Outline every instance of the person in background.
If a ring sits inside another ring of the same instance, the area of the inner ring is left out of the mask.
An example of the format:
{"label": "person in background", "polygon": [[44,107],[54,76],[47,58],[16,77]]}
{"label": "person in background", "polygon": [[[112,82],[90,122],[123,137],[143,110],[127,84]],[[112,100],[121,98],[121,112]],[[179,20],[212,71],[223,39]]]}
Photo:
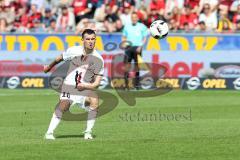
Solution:
{"label": "person in background", "polygon": [[13,23],[15,19],[15,15],[16,15],[14,10],[14,6],[11,6],[10,4],[6,4],[8,5],[3,6],[3,11],[0,15],[4,18],[6,19],[7,23],[7,24],[12,25],[12,23]]}
{"label": "person in background", "polygon": [[159,15],[164,15],[165,9],[165,0],[151,0],[149,7],[148,6],[149,9],[154,8],[159,12]]}
{"label": "person in background", "polygon": [[56,14],[52,14],[50,8],[46,8],[42,18],[43,29],[45,30],[50,26],[51,20],[54,20],[52,19],[56,20],[57,19],[55,15]]}
{"label": "person in background", "polygon": [[39,12],[37,8],[38,8],[36,4],[31,4],[31,8],[30,10],[27,19],[28,17],[27,22],[28,20],[27,24],[27,28],[31,30],[32,29],[36,27],[34,22],[36,22],[40,21],[41,24],[41,21],[42,17],[41,12]]}
{"label": "person in background", "polygon": [[187,5],[188,5],[192,8],[192,12],[197,13],[198,13],[199,9],[199,4],[200,0],[185,0],[184,2],[184,6]]}
{"label": "person in background", "polygon": [[237,11],[234,13],[233,18],[233,23],[236,24],[238,20],[239,22],[240,18],[240,3],[237,7]]}
{"label": "person in background", "polygon": [[235,31],[238,32],[240,32],[240,21],[239,19],[236,23],[236,27]]}
{"label": "person in background", "polygon": [[123,8],[123,13],[120,13],[120,17],[121,21],[124,26],[131,23],[131,5],[129,3],[125,3],[124,10]]}
{"label": "person in background", "polygon": [[224,12],[228,12],[229,11],[231,6],[233,2],[233,0],[219,0],[219,10],[223,10]]}
{"label": "person in background", "polygon": [[167,21],[169,21],[174,20],[175,24],[176,22],[178,26],[178,29],[180,29],[180,22],[181,12],[182,12],[178,7],[174,7],[172,11],[173,12],[167,12],[169,13],[165,12],[164,18],[165,17]]}
{"label": "person in background", "polygon": [[208,31],[215,31],[215,30],[217,27],[217,23],[218,23],[217,19],[217,15],[214,13],[215,12],[211,10],[210,4],[206,3],[207,4],[204,4],[203,8],[203,12],[201,13],[199,17],[199,21],[201,21],[205,22],[206,26]]}
{"label": "person in background", "polygon": [[98,4],[99,5],[100,5],[98,8],[96,8],[93,19],[98,22],[103,22],[106,15],[105,11],[106,5],[103,3],[100,4],[102,5]]}
{"label": "person in background", "polygon": [[104,4],[105,6],[109,6],[111,10],[112,13],[117,13],[118,9],[119,11],[118,1],[120,0],[104,0]]}
{"label": "person in background", "polygon": [[13,22],[15,17],[18,13],[20,8],[22,8],[22,6],[19,0],[13,0],[15,1],[11,1],[9,5],[11,9],[9,10],[13,13],[10,14],[14,14],[14,16],[12,22]]}
{"label": "person in background", "polygon": [[228,19],[228,14],[226,13],[229,13],[224,11],[226,10],[221,10],[220,13],[220,18],[218,22],[218,25],[217,32],[231,32],[233,30],[233,26],[229,18]]}
{"label": "person in background", "polygon": [[200,0],[199,5],[198,14],[197,12],[198,16],[201,12],[203,8],[204,4],[206,4],[206,3],[210,5],[210,7],[211,11],[215,11],[216,15],[217,14],[217,10],[219,2],[219,0]]}
{"label": "person in background", "polygon": [[123,12],[123,9],[124,11],[125,7],[128,7],[130,11],[130,13],[131,13],[137,9],[135,6],[136,5],[135,0],[117,0],[117,5],[118,11]]}
{"label": "person in background", "polygon": [[40,20],[37,19],[33,21],[34,25],[34,28],[31,28],[30,32],[41,33],[45,32],[44,27],[43,29],[43,25]]}
{"label": "person in background", "polygon": [[106,29],[106,31],[112,33],[112,32],[121,31],[122,27],[122,24],[120,19],[116,13],[112,13],[110,6],[106,6],[105,10],[106,16],[104,20],[104,25]]}
{"label": "person in background", "polygon": [[77,24],[75,34],[82,34],[82,32],[86,29],[91,29],[95,31],[96,32],[98,32],[100,28],[98,28],[96,27],[96,23],[95,21],[90,19],[85,18],[83,19]]}
{"label": "person in background", "polygon": [[240,0],[235,0],[232,4],[230,8],[231,13],[232,12],[236,12],[239,11],[238,7],[240,4]]}
{"label": "person in background", "polygon": [[91,15],[91,14],[93,7],[93,3],[92,5],[91,0],[73,0],[72,6],[74,10],[75,20],[76,25],[79,21],[80,22],[81,19],[86,18],[92,18]]}
{"label": "person in background", "polygon": [[173,32],[178,32],[180,30],[179,23],[174,19],[170,19],[168,24],[169,28],[170,31]]}
{"label": "person in background", "polygon": [[56,26],[56,21],[57,20],[54,19],[50,20],[50,26],[47,28],[46,29],[47,33],[57,33],[58,31],[57,24]]}
{"label": "person in background", "polygon": [[180,20],[180,27],[181,29],[185,28],[184,25],[186,23],[187,23],[190,30],[194,30],[194,27],[195,29],[198,23],[198,18],[196,14],[197,13],[192,13],[191,10],[190,6],[188,5],[184,7],[184,13],[181,15]]}
{"label": "person in background", "polygon": [[4,11],[4,7],[2,6],[0,6],[0,11],[1,15],[0,13],[0,18],[6,18]]}
{"label": "person in background", "polygon": [[96,9],[102,7],[100,6],[104,5],[104,0],[97,0]]}
{"label": "person in background", "polygon": [[146,23],[148,18],[148,14],[147,7],[145,5],[141,5],[143,6],[140,6],[138,10],[136,11],[138,15],[139,19],[140,22],[145,24],[146,25],[148,24]]}
{"label": "person in background", "polygon": [[[142,6],[145,6],[147,9],[148,5],[149,7],[151,2],[150,0],[136,0],[135,3],[135,8],[138,9]],[[164,1],[165,1],[166,0],[164,0]],[[165,8],[165,7],[164,6],[164,8]]]}
{"label": "person in background", "polygon": [[183,29],[182,30],[186,33],[190,32],[191,30],[189,23],[185,22],[183,25]]}
{"label": "person in background", "polygon": [[18,2],[19,2],[21,6],[27,6],[31,3],[30,2],[29,0],[18,0]]}
{"label": "person in background", "polygon": [[7,23],[7,20],[4,18],[0,18],[0,33],[9,32],[11,31],[11,25],[10,27]]}
{"label": "person in background", "polygon": [[139,64],[138,57],[141,56],[142,52],[143,46],[146,42],[147,38],[148,31],[146,26],[138,21],[138,16],[136,12],[133,12],[131,15],[131,23],[125,25],[122,34],[122,41],[123,43],[127,41],[131,43],[131,45],[127,46],[126,46],[124,62],[125,64],[125,75],[124,73],[125,81],[125,85],[126,89],[129,89],[128,82],[129,72],[129,68],[130,70],[132,60],[134,61],[135,73],[135,81],[134,85],[136,89],[139,89]]}
{"label": "person in background", "polygon": [[[140,21],[148,26],[156,19],[161,19],[168,22],[171,30],[175,31],[184,30],[186,21],[190,30],[199,30],[198,21],[202,21],[205,23],[207,31],[218,32],[225,27],[229,26],[229,22],[224,20],[219,23],[220,24],[225,24],[218,27],[218,20],[220,16],[221,11],[228,13],[227,18],[231,20],[232,24],[232,29],[236,28],[236,24],[240,17],[240,0],[0,0],[0,18],[7,19],[7,26],[14,29],[12,31],[28,33],[29,32],[35,32],[36,27],[39,32],[39,24],[41,23],[45,29],[49,27],[50,21],[49,17],[56,15],[55,16],[57,23],[57,27],[66,28],[65,24],[62,26],[58,24],[57,17],[62,16],[61,7],[66,6],[69,11],[73,11],[75,18],[75,24],[86,18],[91,20],[94,16],[94,23],[96,28],[99,28],[98,31],[105,32],[120,32],[122,27],[128,23],[131,23],[131,14],[133,11],[137,12]],[[106,6],[109,6],[111,11],[111,16],[105,12]],[[112,15],[115,15],[116,13],[120,20],[115,21],[115,19]],[[68,29],[65,31],[76,31],[71,27],[73,29]],[[210,7],[210,10],[206,8],[207,3]],[[197,21],[193,20],[196,15]],[[186,4],[190,8],[185,8]],[[50,9],[51,13],[48,13]]]}
{"label": "person in background", "polygon": [[62,6],[65,6],[70,7],[72,4],[73,0],[46,0],[45,7],[46,8],[51,8],[51,13],[54,14],[58,14],[58,13]]}
{"label": "person in background", "polygon": [[28,7],[26,6],[22,6],[22,8],[19,8],[18,11],[17,15],[16,15],[14,23],[14,27],[16,31],[17,32],[26,33],[30,32],[28,26],[27,28],[28,24],[28,18],[29,20],[28,14]]}
{"label": "person in background", "polygon": [[156,20],[161,19],[161,20],[165,20],[164,16],[159,14],[159,12],[153,5],[150,12],[148,15],[148,17],[146,22],[147,28],[148,26],[149,28],[152,23],[153,22]]}
{"label": "person in background", "polygon": [[47,0],[31,0],[30,3],[32,5],[36,5],[37,6],[37,10],[40,12],[43,10],[45,6],[45,1]]}
{"label": "person in background", "polygon": [[206,32],[206,26],[204,21],[200,21],[198,24],[198,29],[197,27],[198,32]]}
{"label": "person in background", "polygon": [[117,13],[118,6],[116,5],[116,1],[112,0],[108,2],[112,2],[107,4],[108,1],[105,1],[105,3],[101,4],[101,6],[97,8],[95,13],[94,16],[94,17],[96,28],[98,28],[97,31],[106,32],[111,31],[109,32],[121,31],[122,25],[119,15]]}
{"label": "person in background", "polygon": [[180,11],[183,9],[184,5],[184,0],[166,0],[165,11],[167,14],[172,12],[174,9],[175,8],[177,7]]}
{"label": "person in background", "polygon": [[70,11],[69,10],[66,6],[63,6],[62,9],[61,14],[58,15],[57,20],[57,26],[58,30],[63,32],[72,31],[75,29],[75,19],[74,14]]}

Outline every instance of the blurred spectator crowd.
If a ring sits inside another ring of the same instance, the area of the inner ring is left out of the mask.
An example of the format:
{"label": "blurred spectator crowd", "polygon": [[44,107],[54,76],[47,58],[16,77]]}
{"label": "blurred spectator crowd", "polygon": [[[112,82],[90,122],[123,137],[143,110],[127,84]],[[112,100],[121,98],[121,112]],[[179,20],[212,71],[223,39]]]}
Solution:
{"label": "blurred spectator crowd", "polygon": [[60,33],[73,32],[77,34],[82,32],[86,28],[92,28],[99,32],[121,32],[125,24],[131,23],[131,12],[137,12],[140,21],[149,27],[152,22],[158,19],[161,19],[167,21],[172,32],[224,32],[228,33],[240,31],[240,0],[0,0],[0,33],[9,32],[27,33],[32,32],[39,33],[43,32],[52,33]]}

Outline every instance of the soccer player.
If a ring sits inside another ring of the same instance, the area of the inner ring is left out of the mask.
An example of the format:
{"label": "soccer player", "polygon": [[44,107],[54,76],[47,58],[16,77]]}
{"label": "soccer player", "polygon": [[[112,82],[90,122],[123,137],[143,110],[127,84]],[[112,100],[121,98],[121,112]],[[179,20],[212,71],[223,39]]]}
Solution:
{"label": "soccer player", "polygon": [[124,60],[125,64],[125,85],[127,89],[128,87],[128,75],[131,64],[130,64],[132,60],[134,60],[135,68],[135,79],[136,77],[135,84],[135,88],[138,89],[139,87],[139,75],[138,56],[141,56],[142,52],[143,45],[146,43],[148,31],[147,32],[147,27],[142,23],[138,22],[139,19],[137,13],[135,12],[134,11],[131,15],[131,20],[132,22],[128,24],[126,24],[123,30],[123,32],[122,41],[124,42],[128,41],[132,44],[129,46],[124,46],[126,47],[125,54],[126,56]]}
{"label": "soccer player", "polygon": [[94,91],[99,85],[104,71],[104,66],[103,59],[99,53],[94,49],[96,40],[96,34],[93,30],[89,29],[85,29],[82,34],[83,46],[74,46],[69,48],[54,60],[51,64],[44,66],[44,72],[46,73],[50,71],[54,66],[62,61],[68,61],[70,62],[68,71],[61,90],[60,100],[54,112],[48,129],[45,135],[45,139],[50,139],[54,140],[55,138],[53,134],[61,119],[64,112],[69,110],[70,106],[74,104],[78,104],[88,112],[88,116],[86,129],[84,133],[84,139],[93,139],[92,134],[92,129],[94,125],[97,114],[99,98]]}

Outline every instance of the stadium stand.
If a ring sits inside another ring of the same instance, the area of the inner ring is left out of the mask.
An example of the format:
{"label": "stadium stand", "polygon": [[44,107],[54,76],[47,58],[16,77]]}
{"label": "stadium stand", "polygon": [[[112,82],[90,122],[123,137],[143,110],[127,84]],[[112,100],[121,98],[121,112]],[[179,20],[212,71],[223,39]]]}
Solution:
{"label": "stadium stand", "polygon": [[0,0],[0,33],[7,33],[11,32],[24,33],[40,32],[47,33],[64,33],[73,32],[77,34],[82,32],[83,28],[94,28],[99,32],[121,32],[125,24],[130,22],[130,13],[136,11],[141,22],[148,26],[156,19],[161,19],[168,22],[171,32],[218,32],[223,33],[236,32],[240,30],[240,0]]}

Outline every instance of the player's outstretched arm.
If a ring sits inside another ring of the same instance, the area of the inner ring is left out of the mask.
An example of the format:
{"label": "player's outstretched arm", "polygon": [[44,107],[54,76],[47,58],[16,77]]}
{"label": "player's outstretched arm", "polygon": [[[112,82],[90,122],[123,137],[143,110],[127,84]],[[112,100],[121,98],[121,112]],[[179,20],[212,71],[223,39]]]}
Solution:
{"label": "player's outstretched arm", "polygon": [[63,59],[62,53],[60,56],[59,54],[59,56],[55,58],[55,60],[48,65],[45,65],[43,71],[46,73],[50,71],[56,64],[60,63]]}
{"label": "player's outstretched arm", "polygon": [[77,87],[79,90],[88,89],[96,89],[100,84],[102,77],[103,76],[98,75],[93,83],[79,83],[77,86]]}

